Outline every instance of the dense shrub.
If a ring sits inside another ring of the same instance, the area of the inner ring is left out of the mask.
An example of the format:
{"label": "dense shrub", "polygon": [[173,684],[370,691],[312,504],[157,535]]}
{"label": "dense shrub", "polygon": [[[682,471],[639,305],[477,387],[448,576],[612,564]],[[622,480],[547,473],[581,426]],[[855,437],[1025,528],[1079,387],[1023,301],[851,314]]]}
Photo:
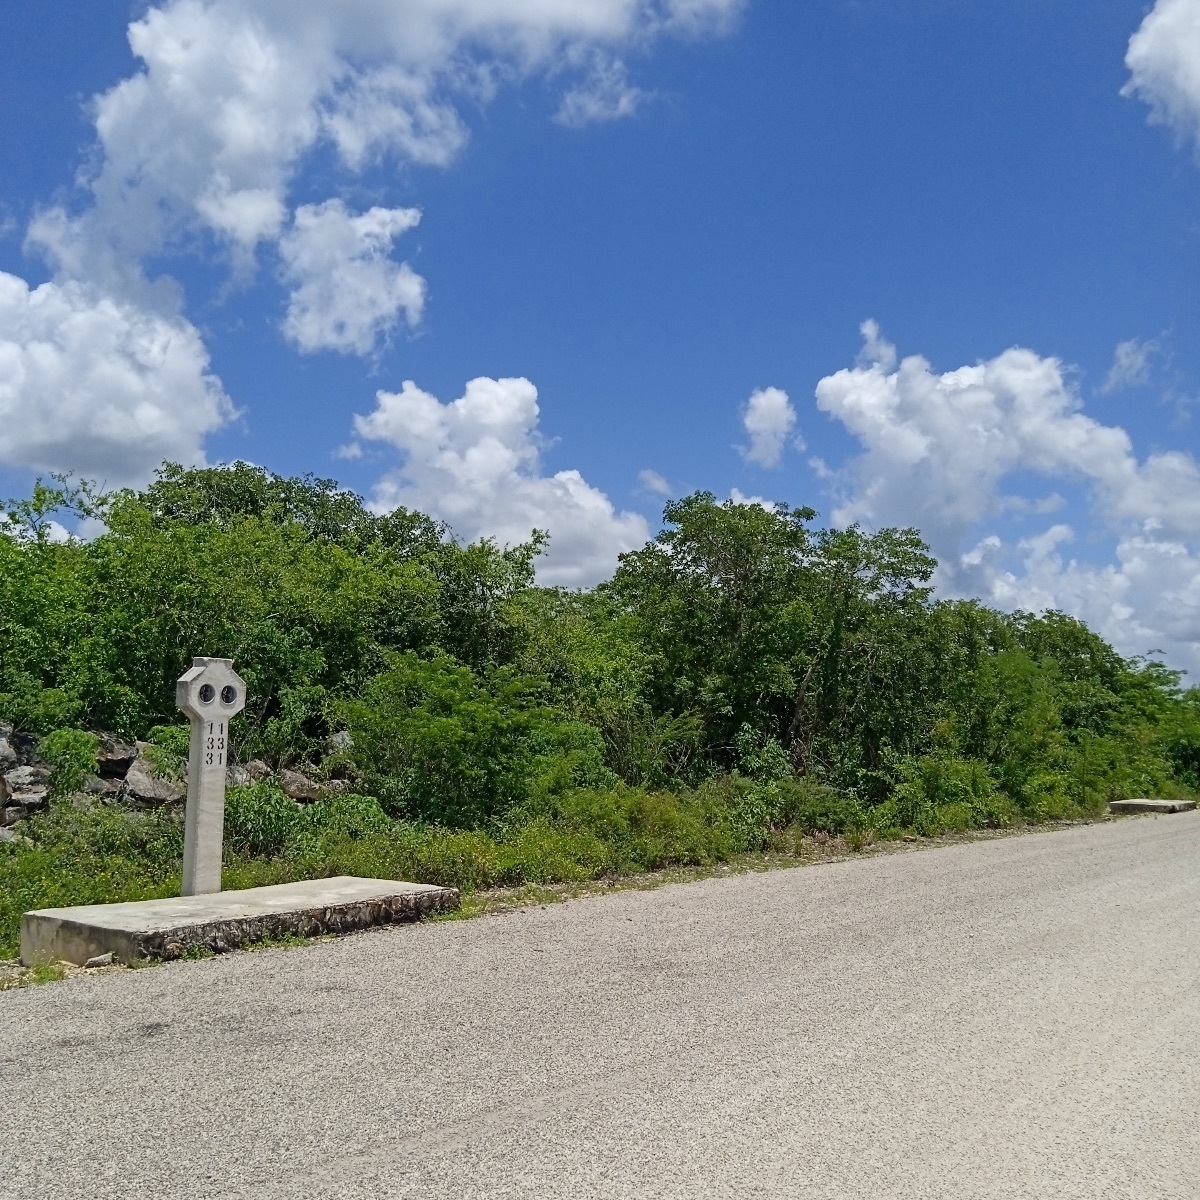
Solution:
{"label": "dense shrub", "polygon": [[95,734],[75,729],[59,729],[49,734],[41,740],[38,746],[39,757],[51,767],[50,788],[51,794],[56,797],[64,797],[81,789],[88,778],[96,773],[99,738]]}
{"label": "dense shrub", "polygon": [[354,757],[368,784],[392,814],[464,827],[483,826],[533,797],[612,778],[603,763],[603,743],[598,731],[540,702],[540,683],[509,668],[498,668],[484,681],[467,667],[442,654],[427,660],[408,652],[389,657],[387,669],[366,684],[360,698],[344,702],[339,711],[353,739]]}

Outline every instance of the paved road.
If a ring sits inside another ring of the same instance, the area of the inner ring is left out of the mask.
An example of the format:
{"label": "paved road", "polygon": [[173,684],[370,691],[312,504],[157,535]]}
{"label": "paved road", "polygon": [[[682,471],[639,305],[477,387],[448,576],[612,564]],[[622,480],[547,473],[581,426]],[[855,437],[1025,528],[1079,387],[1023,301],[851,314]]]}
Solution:
{"label": "paved road", "polygon": [[7,1197],[569,1198],[573,1197],[1078,1198],[1156,1200],[1200,1197],[1200,813],[1111,824],[609,896],[480,920],[379,931],[310,947],[183,963],[0,995],[0,1194]]}

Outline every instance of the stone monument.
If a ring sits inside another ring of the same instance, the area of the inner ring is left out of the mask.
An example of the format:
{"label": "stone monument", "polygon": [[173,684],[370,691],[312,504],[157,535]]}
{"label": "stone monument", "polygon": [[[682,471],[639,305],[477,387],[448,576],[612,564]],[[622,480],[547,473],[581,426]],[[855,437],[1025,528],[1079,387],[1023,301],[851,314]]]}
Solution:
{"label": "stone monument", "polygon": [[190,719],[191,729],[185,825],[182,896],[221,892],[224,804],[229,741],[229,720],[245,707],[246,685],[233,669],[232,659],[195,657],[191,668],[176,682],[176,706]]}

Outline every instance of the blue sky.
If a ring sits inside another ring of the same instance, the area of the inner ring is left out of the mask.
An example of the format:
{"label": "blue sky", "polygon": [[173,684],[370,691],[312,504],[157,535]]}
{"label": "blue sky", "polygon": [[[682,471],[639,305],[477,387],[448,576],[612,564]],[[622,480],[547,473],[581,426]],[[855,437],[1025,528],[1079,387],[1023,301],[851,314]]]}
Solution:
{"label": "blue sky", "polygon": [[694,490],[815,506],[829,522],[920,526],[939,555],[942,594],[973,594],[1005,607],[1060,607],[1087,618],[1129,655],[1160,649],[1174,664],[1200,670],[1200,472],[1196,468],[1200,251],[1200,0],[984,3],[960,0],[374,0],[175,0],[150,6],[15,0],[0,18],[0,494],[22,491],[38,472],[74,469],[114,484],[146,480],[164,456],[195,462],[245,458],[285,473],[331,474],[382,506],[405,502],[447,518],[464,537],[519,538],[535,523],[553,533],[545,580],[586,586],[655,528],[664,495]]}

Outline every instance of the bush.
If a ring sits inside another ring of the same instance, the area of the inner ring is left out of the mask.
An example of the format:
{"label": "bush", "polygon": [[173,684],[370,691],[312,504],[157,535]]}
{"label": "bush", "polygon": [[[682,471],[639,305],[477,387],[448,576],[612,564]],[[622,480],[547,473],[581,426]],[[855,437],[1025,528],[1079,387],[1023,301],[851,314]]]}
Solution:
{"label": "bush", "polygon": [[604,873],[610,863],[610,848],[589,831],[556,829],[543,821],[536,821],[519,829],[498,846],[498,882],[510,885],[566,882],[596,878]]}
{"label": "bush", "polygon": [[608,848],[608,867],[614,871],[640,871],[671,865],[703,865],[729,857],[739,849],[736,836],[727,822],[729,808],[713,788],[680,794],[620,786],[610,791],[581,790],[560,798],[554,824],[567,830],[590,834]]}
{"label": "bush", "polygon": [[294,801],[285,795],[274,780],[265,779],[245,786],[231,788],[227,791],[225,807],[225,845],[230,853],[257,856],[278,855],[286,849],[301,829],[302,816]]}
{"label": "bush", "polygon": [[53,797],[62,798],[81,790],[88,778],[97,774],[97,750],[99,742],[95,734],[69,728],[57,730],[45,736],[38,744],[38,756],[51,766],[50,791]]}
{"label": "bush", "polygon": [[369,682],[361,700],[344,703],[340,711],[353,741],[353,757],[373,791],[392,815],[462,828],[479,828],[540,796],[549,797],[578,785],[608,781],[614,777],[603,765],[603,742],[599,732],[539,702],[539,682],[507,669],[495,670],[484,682],[470,669],[445,654],[426,659],[409,653],[388,656],[388,669]]}
{"label": "bush", "polygon": [[181,883],[182,831],[176,819],[168,811],[132,812],[97,804],[82,809],[62,803],[22,824],[21,831],[34,844],[0,843],[0,958],[18,953],[20,914],[38,908],[130,901],[178,895]]}
{"label": "bush", "polygon": [[155,726],[150,730],[147,740],[149,744],[147,754],[154,766],[160,773],[168,775],[182,775],[186,773],[190,749],[190,740],[191,730],[189,725],[172,725],[170,726]]}
{"label": "bush", "polygon": [[779,817],[782,822],[794,825],[807,834],[822,833],[832,836],[840,836],[851,830],[864,828],[867,824],[867,813],[857,799],[843,795],[832,788],[807,778],[787,782],[784,786]]}
{"label": "bush", "polygon": [[327,795],[298,811],[296,825],[297,836],[315,836],[323,838],[348,838],[352,840],[393,830],[396,823],[388,817],[375,797],[356,794]]}

